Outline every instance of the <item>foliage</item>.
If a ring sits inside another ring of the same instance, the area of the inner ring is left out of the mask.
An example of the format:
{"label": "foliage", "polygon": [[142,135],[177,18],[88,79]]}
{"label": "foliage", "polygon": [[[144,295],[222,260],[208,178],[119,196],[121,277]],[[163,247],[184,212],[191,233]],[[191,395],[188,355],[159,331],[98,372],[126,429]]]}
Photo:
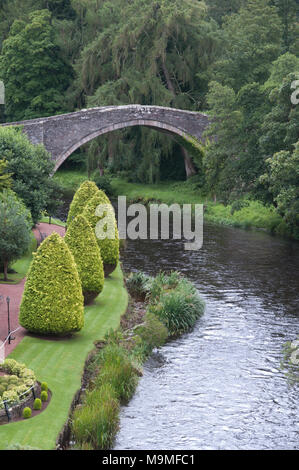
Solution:
{"label": "foliage", "polygon": [[44,390],[41,392],[41,401],[43,402],[47,402],[48,400],[48,391]]}
{"label": "foliage", "polygon": [[92,176],[93,181],[94,181],[99,189],[105,192],[106,195],[110,197],[114,195],[114,192],[111,183],[111,177],[107,175],[102,175],[102,177],[98,171],[96,172],[94,172]]}
{"label": "foliage", "polygon": [[138,377],[135,369],[128,355],[124,349],[116,345],[112,344],[103,349],[99,356],[100,371],[95,381],[97,387],[107,384],[110,384],[114,390],[117,398],[123,402],[127,402],[132,397],[137,385]]}
{"label": "foliage", "polygon": [[34,145],[30,143],[26,135],[21,132],[19,128],[5,127],[0,127],[0,155],[7,160],[7,171],[12,174],[13,181],[12,188],[23,201],[31,213],[34,223],[37,222],[43,210],[47,207],[52,197],[56,197],[51,187],[50,176],[54,166],[49,154],[42,145]]}
{"label": "foliage", "polygon": [[98,193],[98,189],[95,183],[91,181],[86,180],[81,184],[79,188],[76,192],[71,203],[68,215],[67,222],[67,226],[71,223],[75,217],[82,214],[86,205],[88,201]]}
{"label": "foliage", "polygon": [[268,172],[262,176],[260,179],[262,183],[267,185],[277,205],[277,210],[283,217],[286,223],[290,228],[291,233],[294,238],[299,238],[299,141],[297,141],[294,152],[285,151],[281,151],[277,153],[271,158],[267,160]]}
{"label": "foliage", "polygon": [[82,407],[75,410],[72,422],[72,428],[76,442],[82,447],[88,443],[94,449],[108,449],[112,447],[114,441],[114,437],[118,429],[119,420],[118,416],[119,410],[119,404],[114,390],[112,386],[107,383],[87,393]]}
{"label": "foliage", "polygon": [[42,406],[42,402],[41,399],[37,398],[34,401],[33,409],[36,410],[41,410]]}
{"label": "foliage", "polygon": [[30,213],[26,208],[22,201],[10,190],[4,190],[0,195],[0,263],[4,269],[4,280],[7,281],[8,266],[11,262],[16,260],[26,253],[29,247],[31,240],[31,225],[32,221]]}
{"label": "foliage", "polygon": [[149,293],[151,288],[151,278],[145,274],[139,271],[138,272],[130,273],[130,274],[126,280],[126,287],[128,291],[131,296],[137,299],[142,299],[144,300]]}
{"label": "foliage", "polygon": [[30,14],[27,22],[17,18],[11,27],[9,36],[3,43],[0,59],[0,77],[4,81],[6,90],[6,114],[9,121],[18,121],[43,116],[49,116],[63,111],[63,94],[67,87],[72,76],[72,69],[62,58],[58,47],[55,43],[55,35],[51,20],[51,13],[47,10],[39,10]]}
{"label": "foliage", "polygon": [[42,334],[65,335],[81,330],[84,324],[83,298],[81,285],[74,259],[65,242],[55,231],[52,235],[45,239],[38,249],[34,257],[29,270],[20,309],[19,323],[29,331]]}
{"label": "foliage", "polygon": [[87,303],[101,293],[104,285],[104,274],[103,263],[100,250],[93,230],[84,216],[78,215],[71,223],[68,227],[65,237],[65,241],[74,257],[82,287],[83,294]]}
{"label": "foliage", "polygon": [[[173,285],[176,280],[174,274],[174,272],[168,279],[162,272],[155,288],[150,306],[149,311],[157,316],[162,321],[169,331],[170,335],[176,335],[190,330],[194,325],[197,320],[204,312],[204,303],[192,283],[183,278]],[[157,297],[156,291],[160,291],[160,293]],[[160,284],[160,289],[157,288]]]}
{"label": "foliage", "polygon": [[144,323],[136,328],[133,332],[139,335],[143,343],[145,344],[147,353],[150,354],[154,348],[158,348],[164,345],[168,338],[169,334],[167,327],[157,318],[157,316],[149,312],[147,312]]}
{"label": "foliage", "polygon": [[48,389],[48,384],[46,382],[42,382],[41,385],[41,391],[46,391],[47,393]]}
{"label": "foliage", "polygon": [[[132,104],[152,104],[190,109],[199,109],[203,104],[207,80],[205,73],[217,53],[219,42],[216,24],[206,20],[206,6],[196,0],[163,0],[158,3],[154,0],[135,0],[125,3],[120,0],[108,0],[98,12],[100,24],[91,41],[84,47],[76,64],[77,77],[72,88],[76,103],[87,101],[88,106]],[[125,167],[135,180],[150,182],[157,181],[159,177],[160,159],[169,157],[174,147],[172,142],[159,133],[142,128],[117,132],[116,138],[110,135],[101,138],[91,151],[93,158],[97,159],[101,166],[115,171]],[[142,155],[141,159],[136,162],[136,155]],[[188,161],[186,156],[180,155]]]}
{"label": "foliage", "polygon": [[11,178],[12,174],[11,173],[7,173],[7,161],[5,160],[0,160],[0,191],[2,191],[4,189],[10,188],[12,183],[12,179]]}
{"label": "foliage", "polygon": [[31,408],[27,407],[26,406],[23,410],[23,417],[24,419],[28,419],[31,418],[32,414],[32,412]]}
{"label": "foliage", "polygon": [[[117,266],[119,259],[119,239],[117,226],[114,211],[109,200],[103,191],[99,190],[93,198],[89,200],[85,207],[82,215],[86,218],[94,230],[97,228],[98,224],[102,222],[104,224],[103,231],[104,232],[111,228],[112,231],[111,238],[106,237],[101,239],[97,237],[97,241],[100,248],[102,258],[104,265],[108,265]],[[106,205],[112,208],[109,210],[104,210],[102,215],[97,215],[97,208],[102,205]]]}
{"label": "foliage", "polygon": [[3,401],[7,401],[11,403],[18,403],[25,392],[35,385],[36,381],[36,377],[33,371],[29,369],[23,364],[18,362],[13,359],[6,359],[4,363],[0,365],[0,371],[9,374],[0,377],[0,390],[1,388],[0,397],[1,400],[0,405],[0,409],[3,408]]}

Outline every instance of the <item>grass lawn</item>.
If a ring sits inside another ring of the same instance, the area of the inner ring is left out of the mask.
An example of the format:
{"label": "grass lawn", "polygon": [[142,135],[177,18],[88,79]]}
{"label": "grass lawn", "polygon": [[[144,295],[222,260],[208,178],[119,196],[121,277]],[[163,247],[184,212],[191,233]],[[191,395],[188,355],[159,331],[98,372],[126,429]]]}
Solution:
{"label": "grass lawn", "polygon": [[31,419],[0,426],[0,449],[4,449],[8,446],[16,443],[30,446],[44,450],[54,449],[57,437],[67,419],[70,406],[75,393],[80,387],[84,363],[88,354],[93,348],[93,341],[102,338],[109,329],[118,327],[121,315],[126,311],[128,300],[127,292],[123,284],[123,275],[120,267],[105,281],[104,290],[92,306],[86,307],[85,325],[82,331],[71,339],[53,340],[45,340],[34,337],[26,336],[9,357],[26,364],[26,366],[33,369],[37,376],[38,380],[47,382],[53,394],[51,402],[45,411],[39,415]]}
{"label": "grass lawn", "polygon": [[32,240],[29,248],[27,253],[21,258],[9,267],[15,271],[15,273],[8,273],[9,282],[4,282],[3,277],[5,276],[0,271],[0,284],[16,284],[20,282],[26,275],[30,265],[32,258],[32,253],[36,250],[37,242],[33,234],[32,235]]}
{"label": "grass lawn", "polygon": [[113,189],[117,195],[125,195],[130,200],[135,200],[139,198],[148,199],[154,199],[167,204],[179,203],[177,204],[205,204],[206,208],[205,213],[205,221],[212,222],[217,224],[228,225],[243,228],[257,228],[272,232],[282,223],[282,217],[275,211],[274,207],[267,207],[257,201],[249,201],[248,206],[236,211],[232,212],[232,205],[225,206],[220,203],[215,203],[203,196],[197,191],[184,182],[165,182],[158,184],[147,185],[128,182],[119,178],[114,178],[112,182]]}
{"label": "grass lawn", "polygon": [[[56,225],[61,227],[65,227],[66,225],[66,223],[56,218],[51,217],[51,225]],[[49,224],[49,216],[43,216],[40,220],[41,223],[45,223]]]}

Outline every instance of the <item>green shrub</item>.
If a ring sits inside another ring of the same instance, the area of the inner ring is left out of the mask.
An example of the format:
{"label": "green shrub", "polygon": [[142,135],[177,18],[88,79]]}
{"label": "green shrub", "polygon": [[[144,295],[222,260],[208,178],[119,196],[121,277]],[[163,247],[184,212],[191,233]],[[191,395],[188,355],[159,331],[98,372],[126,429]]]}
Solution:
{"label": "green shrub", "polygon": [[32,332],[43,334],[53,334],[63,336],[81,330],[84,324],[84,319],[83,298],[81,284],[74,259],[66,243],[58,234],[54,232],[41,244],[33,258],[29,271],[20,308],[19,322],[23,327]]}
{"label": "green shrub", "polygon": [[24,407],[23,413],[23,417],[24,419],[28,419],[31,418],[32,414],[32,412],[31,408],[27,407],[25,409]]}
{"label": "green shrub", "polygon": [[99,357],[100,361],[100,371],[95,382],[98,387],[108,383],[112,386],[116,393],[117,398],[124,402],[128,402],[133,395],[138,382],[137,372],[132,363],[126,351],[122,347],[112,344],[104,348],[101,352]]}
{"label": "green shrub", "polygon": [[144,300],[149,293],[150,293],[151,287],[152,278],[141,272],[136,272],[130,274],[126,281],[126,285],[127,289],[131,296],[135,298],[135,299],[139,299]]}
{"label": "green shrub", "polygon": [[101,176],[98,170],[92,174],[92,179],[95,183],[99,189],[103,191],[110,197],[114,195],[114,191],[112,187],[111,181],[111,177],[107,175],[105,175]]}
{"label": "green shrub", "polygon": [[157,316],[149,312],[146,313],[144,324],[135,328],[135,333],[137,333],[141,338],[146,347],[147,353],[148,355],[154,348],[161,347],[166,342],[169,334],[167,327],[157,318]]}
{"label": "green shrub", "polygon": [[41,410],[42,406],[42,403],[41,399],[37,398],[36,398],[34,402],[33,409],[36,410]]}
{"label": "green shrub", "polygon": [[46,382],[42,382],[41,385],[41,391],[46,391],[47,393],[48,389],[48,384]]}
{"label": "green shrub", "polygon": [[182,278],[175,289],[168,291],[164,291],[156,302],[153,302],[150,307],[150,311],[156,315],[164,324],[168,328],[170,335],[176,335],[190,330],[194,325],[197,320],[204,312],[204,302],[203,302],[194,286],[188,281]]}
{"label": "green shrub", "polygon": [[[99,222],[105,218],[105,222],[107,221],[105,228],[107,232],[107,224],[111,225],[113,232],[113,238],[108,238],[108,237],[101,239],[97,238],[98,245],[99,245],[104,266],[106,265],[117,266],[119,259],[119,239],[117,226],[114,211],[110,202],[105,193],[99,190],[96,196],[91,199],[86,205],[84,210],[83,215],[88,221],[95,231]],[[105,211],[101,217],[96,215],[96,211],[99,205],[104,205],[102,204],[106,204],[110,206],[112,211]]]}
{"label": "green shrub", "polygon": [[150,300],[153,301],[160,298],[163,293],[171,290],[176,288],[179,284],[182,278],[180,273],[178,271],[174,271],[169,274],[162,272],[157,275],[151,282],[150,295]]}
{"label": "green shrub", "polygon": [[69,226],[65,237],[65,241],[74,257],[81,283],[85,302],[88,303],[102,292],[104,284],[104,270],[100,250],[95,235],[94,231],[83,215],[78,215]]}
{"label": "green shrub", "polygon": [[83,447],[87,445],[95,449],[108,449],[112,447],[116,433],[117,433],[119,424],[119,403],[112,385],[105,384],[96,389],[87,393],[83,405],[74,412],[72,423],[72,429],[76,442]]}
{"label": "green shrub", "polygon": [[48,392],[44,390],[44,391],[41,392],[41,401],[44,402],[48,401]]}
{"label": "green shrub", "polygon": [[96,184],[92,181],[87,180],[82,183],[79,188],[76,192],[71,203],[68,215],[67,222],[67,226],[71,225],[70,224],[76,216],[82,214],[85,206],[89,200],[97,194],[98,190]]}
{"label": "green shrub", "polygon": [[0,377],[0,384],[2,392],[1,397],[0,409],[3,408],[2,400],[8,401],[12,404],[13,403],[18,403],[22,395],[30,389],[36,382],[36,378],[34,372],[26,367],[24,364],[19,363],[13,359],[6,359],[3,364],[0,364],[0,371],[11,374]]}

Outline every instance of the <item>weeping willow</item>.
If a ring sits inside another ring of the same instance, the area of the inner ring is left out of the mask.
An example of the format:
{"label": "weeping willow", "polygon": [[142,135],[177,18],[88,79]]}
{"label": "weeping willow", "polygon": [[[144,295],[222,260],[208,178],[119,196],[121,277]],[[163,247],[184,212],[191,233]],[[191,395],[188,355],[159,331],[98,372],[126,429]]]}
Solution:
{"label": "weeping willow", "polygon": [[[217,27],[215,23],[206,21],[206,4],[197,0],[132,0],[124,2],[120,0],[98,0],[98,32],[91,43],[84,48],[75,66],[77,76],[74,87],[74,96],[87,107],[132,104],[167,106],[199,111],[205,105],[203,97],[207,87],[207,72],[218,50]],[[153,182],[159,180],[159,169],[161,158],[168,158],[172,153],[174,144],[171,139],[160,133],[144,128],[137,127],[116,134],[111,141],[111,137],[104,136],[97,140],[96,146],[102,147],[97,151],[93,143],[90,151],[93,157],[98,156],[101,166],[126,170],[134,174],[138,181]],[[192,162],[186,151],[182,151],[182,157],[192,170]]]}

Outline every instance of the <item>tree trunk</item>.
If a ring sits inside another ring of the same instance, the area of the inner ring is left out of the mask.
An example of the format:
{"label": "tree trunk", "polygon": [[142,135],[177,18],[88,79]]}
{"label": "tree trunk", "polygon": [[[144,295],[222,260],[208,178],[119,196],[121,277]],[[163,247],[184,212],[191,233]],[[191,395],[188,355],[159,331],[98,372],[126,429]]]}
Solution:
{"label": "tree trunk", "polygon": [[197,173],[193,163],[192,160],[188,154],[187,150],[183,147],[181,147],[184,159],[185,165],[186,175],[187,179],[192,176],[193,176]]}
{"label": "tree trunk", "polygon": [[7,272],[8,274],[8,261],[4,261],[4,281],[8,281]]}

